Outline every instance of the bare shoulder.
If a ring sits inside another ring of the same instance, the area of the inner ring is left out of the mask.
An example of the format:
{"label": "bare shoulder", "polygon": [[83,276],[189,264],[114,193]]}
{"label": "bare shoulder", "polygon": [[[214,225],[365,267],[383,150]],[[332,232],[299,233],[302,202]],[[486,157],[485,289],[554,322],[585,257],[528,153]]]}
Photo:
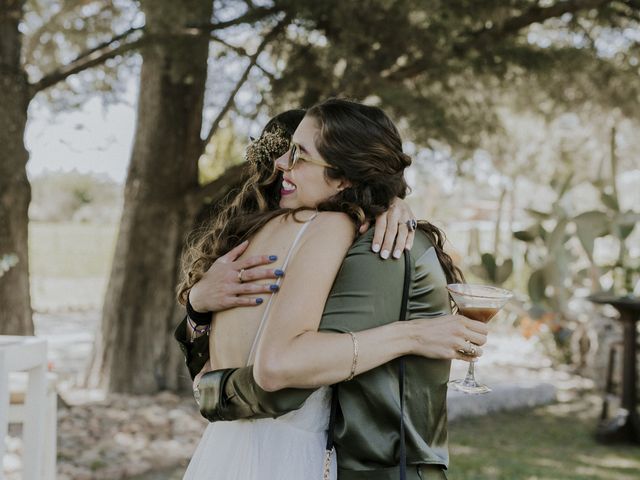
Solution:
{"label": "bare shoulder", "polygon": [[313,239],[312,242],[317,245],[326,242],[338,246],[350,246],[355,239],[356,235],[355,225],[349,216],[341,212],[319,212],[309,226],[309,239]]}
{"label": "bare shoulder", "polygon": [[320,230],[336,229],[334,233],[347,233],[355,235],[355,225],[352,219],[346,214],[342,212],[319,212],[314,220],[312,225],[315,229]]}
{"label": "bare shoulder", "polygon": [[290,227],[297,231],[302,223],[310,221],[307,232],[315,237],[324,238],[332,238],[344,236],[349,237],[352,242],[356,233],[354,221],[346,214],[341,212],[323,212],[307,211],[303,210],[294,214],[286,214],[278,216],[268,222],[266,226],[272,228],[276,228],[284,226]]}

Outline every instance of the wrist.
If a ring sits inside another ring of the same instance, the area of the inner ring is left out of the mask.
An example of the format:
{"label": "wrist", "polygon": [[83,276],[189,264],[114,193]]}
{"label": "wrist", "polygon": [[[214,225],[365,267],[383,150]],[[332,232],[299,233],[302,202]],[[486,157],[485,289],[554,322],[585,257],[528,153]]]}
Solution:
{"label": "wrist", "polygon": [[408,320],[406,321],[396,321],[381,327],[386,330],[382,334],[386,344],[390,349],[388,352],[392,358],[398,358],[407,355],[414,355],[418,350],[418,332],[414,322]]}
{"label": "wrist", "polygon": [[208,313],[209,311],[203,304],[197,293],[194,293],[195,285],[189,292],[187,299],[187,302],[196,313]]}
{"label": "wrist", "polygon": [[191,302],[190,293],[187,298],[186,308],[188,317],[195,323],[198,325],[206,325],[211,323],[212,319],[212,312],[200,311],[195,308]]}
{"label": "wrist", "polygon": [[[208,323],[203,323],[199,324],[194,321],[188,314],[187,317],[188,339],[193,343],[197,339],[204,335],[209,335],[211,328],[211,321]],[[203,317],[203,321],[208,319]]]}
{"label": "wrist", "polygon": [[398,322],[403,333],[403,337],[406,342],[406,347],[407,351],[404,354],[417,355],[420,350],[420,335],[419,331],[418,326],[415,320],[408,320],[406,321],[400,321]]}

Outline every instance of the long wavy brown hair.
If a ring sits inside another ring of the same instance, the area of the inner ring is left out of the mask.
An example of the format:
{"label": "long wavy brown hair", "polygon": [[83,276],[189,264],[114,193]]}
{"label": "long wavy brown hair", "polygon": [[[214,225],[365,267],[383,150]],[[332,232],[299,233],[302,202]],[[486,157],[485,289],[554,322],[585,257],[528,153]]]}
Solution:
{"label": "long wavy brown hair", "polygon": [[250,236],[270,219],[283,212],[278,206],[279,199],[280,177],[274,166],[274,160],[288,150],[293,133],[305,115],[305,110],[297,109],[284,112],[272,118],[264,128],[259,138],[251,142],[246,151],[247,179],[239,192],[231,200],[227,199],[217,214],[192,232],[188,239],[182,261],[182,273],[180,282],[177,288],[178,301],[185,305],[191,287],[199,281],[215,260]]}
{"label": "long wavy brown hair", "polygon": [[[350,215],[358,228],[364,221],[373,222],[378,215],[387,210],[395,197],[404,198],[410,189],[404,178],[404,171],[411,163],[411,158],[403,152],[401,136],[394,124],[381,109],[341,99],[330,99],[309,109],[306,115],[316,119],[321,130],[314,142],[323,159],[334,168],[325,168],[325,174],[328,178],[349,180],[351,185],[318,206],[318,210],[342,211]],[[447,237],[438,227],[426,221],[420,221],[417,226],[430,240],[434,247],[448,283],[464,282],[464,275],[443,248]]]}

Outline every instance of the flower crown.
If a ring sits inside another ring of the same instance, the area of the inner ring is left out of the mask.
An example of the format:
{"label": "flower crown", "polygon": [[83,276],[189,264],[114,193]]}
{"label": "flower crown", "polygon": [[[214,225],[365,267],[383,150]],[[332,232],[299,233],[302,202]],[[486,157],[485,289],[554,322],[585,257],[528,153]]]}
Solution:
{"label": "flower crown", "polygon": [[290,139],[284,129],[277,125],[272,131],[264,132],[259,138],[252,141],[247,148],[246,153],[246,160],[254,164],[272,166],[274,159],[284,154],[289,149],[290,143]]}

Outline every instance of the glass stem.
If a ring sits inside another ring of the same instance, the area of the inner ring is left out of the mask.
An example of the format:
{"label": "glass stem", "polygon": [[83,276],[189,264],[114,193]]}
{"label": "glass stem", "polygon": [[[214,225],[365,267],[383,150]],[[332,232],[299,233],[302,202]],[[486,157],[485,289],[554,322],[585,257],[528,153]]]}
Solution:
{"label": "glass stem", "polygon": [[464,383],[468,385],[477,385],[477,383],[475,379],[475,360],[471,360],[470,362],[469,360],[469,367],[465,378]]}

